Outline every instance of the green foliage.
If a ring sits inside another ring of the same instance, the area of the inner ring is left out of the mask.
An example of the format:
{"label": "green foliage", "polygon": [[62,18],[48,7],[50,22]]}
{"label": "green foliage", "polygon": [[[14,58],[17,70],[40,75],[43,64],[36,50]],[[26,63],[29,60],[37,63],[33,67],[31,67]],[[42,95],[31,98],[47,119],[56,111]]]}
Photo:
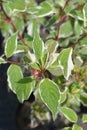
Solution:
{"label": "green foliage", "polygon": [[71,109],[66,107],[61,107],[60,109],[62,113],[63,113],[66,118],[72,122],[77,122],[77,116],[75,112]]}
{"label": "green foliage", "polygon": [[87,121],[87,114],[83,114],[82,119],[82,120],[85,124]]}
{"label": "green foliage", "polygon": [[9,8],[11,8],[12,10],[16,10],[14,9],[19,10],[21,11],[25,9],[25,0],[13,0],[8,2],[9,4],[8,3]]}
{"label": "green foliage", "polygon": [[20,102],[22,102],[27,99],[28,99],[30,95],[34,88],[34,82],[32,78],[31,77],[23,78],[23,75],[20,67],[16,65],[11,65],[8,70],[7,75],[8,73],[8,83],[11,90],[15,93],[16,93],[18,98]]}
{"label": "green foliage", "polygon": [[28,10],[28,13],[30,13],[39,17],[42,17],[47,16],[53,13],[53,8],[52,8],[50,3],[46,1],[44,2],[43,2],[38,6],[34,7],[30,7]]}
{"label": "green foliage", "polygon": [[[55,119],[58,113],[60,113],[66,117],[70,122],[77,123],[79,116],[75,113],[80,110],[80,106],[81,102],[84,106],[87,106],[87,47],[87,39],[86,41],[87,33],[87,4],[85,0],[71,0],[66,2],[65,0],[54,1],[52,0],[42,2],[39,4],[34,0],[30,1],[26,0],[4,0],[0,2],[0,29],[2,33],[5,38],[5,42],[4,53],[0,57],[0,64],[4,64],[9,63],[11,64],[7,71],[7,76],[8,86],[17,96],[19,101],[22,103],[29,98],[32,92],[35,94],[35,98],[39,100],[35,103],[39,102],[45,104],[46,108],[50,110],[54,119]],[[75,123],[72,128],[64,128],[66,129],[81,130],[82,128]],[[20,62],[14,59],[15,54],[20,56]],[[27,78],[24,72],[26,67],[29,76]],[[86,115],[83,115],[82,120],[84,122],[86,122]],[[10,57],[13,57],[13,62],[10,60]]]}
{"label": "green foliage", "polygon": [[59,64],[62,65],[64,72],[64,76],[66,79],[67,81],[71,73],[72,68],[73,70],[73,65],[71,56],[72,54],[72,48],[67,48],[69,49],[65,49],[59,54],[58,59]]}
{"label": "green foliage", "polygon": [[52,112],[52,113],[54,117],[54,119],[56,115],[58,110],[58,101],[60,97],[60,94],[57,84],[56,84],[52,81],[48,79],[45,79],[40,82],[39,91],[40,95],[42,100]]}
{"label": "green foliage", "polygon": [[17,45],[17,33],[13,34],[7,41],[5,47],[5,54],[7,58],[11,57],[14,53],[16,51]]}
{"label": "green foliage", "polygon": [[87,121],[87,114],[83,114],[82,119],[82,120],[85,124]]}
{"label": "green foliage", "polygon": [[33,48],[35,56],[40,63],[43,53],[44,49],[44,44],[39,35],[37,31],[35,31],[33,43]]}
{"label": "green foliage", "polygon": [[74,124],[72,130],[78,130],[76,129],[80,130],[83,130],[81,127],[76,124]]}
{"label": "green foliage", "polygon": [[0,58],[0,64],[5,64],[7,62],[2,58]]}

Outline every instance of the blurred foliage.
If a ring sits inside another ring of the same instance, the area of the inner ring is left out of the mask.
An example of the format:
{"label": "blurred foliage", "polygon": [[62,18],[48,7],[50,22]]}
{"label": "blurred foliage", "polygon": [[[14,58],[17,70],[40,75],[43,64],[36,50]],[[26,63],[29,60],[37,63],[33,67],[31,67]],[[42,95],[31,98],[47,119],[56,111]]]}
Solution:
{"label": "blurred foliage", "polygon": [[[0,29],[5,39],[4,44],[5,42],[5,47],[3,55],[0,58],[0,64],[12,63],[11,64],[7,72],[8,76],[8,85],[12,91],[16,94],[20,102],[22,103],[29,98],[32,92],[34,92],[36,100],[34,105],[32,105],[32,110],[34,115],[36,119],[42,120],[46,120],[47,117],[46,114],[50,110],[52,113],[53,119],[56,119],[58,113],[65,116],[68,120],[74,123],[77,123],[73,125],[72,130],[81,130],[81,126],[78,126],[78,116],[76,113],[80,111],[80,105],[87,106],[87,39],[86,41],[87,33],[87,0],[51,0],[47,1],[47,0],[41,2],[33,0],[32,1],[26,0],[4,0],[0,2]],[[9,59],[15,56],[19,56],[21,53],[20,62],[16,61],[10,61]],[[23,72],[26,67],[29,76],[24,77]],[[83,120],[86,121],[85,116],[84,116]],[[50,121],[52,118],[50,115]],[[64,128],[69,130],[70,128]],[[44,107],[43,103],[46,105]]]}

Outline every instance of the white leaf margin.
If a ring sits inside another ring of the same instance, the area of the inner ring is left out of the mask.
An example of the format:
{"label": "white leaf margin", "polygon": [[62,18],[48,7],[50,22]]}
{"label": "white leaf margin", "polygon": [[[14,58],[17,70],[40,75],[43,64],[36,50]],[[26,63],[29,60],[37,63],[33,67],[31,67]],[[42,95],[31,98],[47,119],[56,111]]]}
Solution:
{"label": "white leaf margin", "polygon": [[7,52],[6,51],[8,42],[12,37],[16,35],[16,38],[14,42],[15,42],[15,47],[13,55],[14,54],[15,54],[17,47],[17,34],[18,32],[15,33],[11,35],[13,36],[10,36],[7,40],[5,47],[5,54],[7,57]]}
{"label": "white leaf margin", "polygon": [[65,75],[66,80],[68,80],[68,79],[71,74],[72,69],[73,71],[74,66],[72,60],[72,54],[73,50],[72,47],[69,55],[68,64],[67,75]]}

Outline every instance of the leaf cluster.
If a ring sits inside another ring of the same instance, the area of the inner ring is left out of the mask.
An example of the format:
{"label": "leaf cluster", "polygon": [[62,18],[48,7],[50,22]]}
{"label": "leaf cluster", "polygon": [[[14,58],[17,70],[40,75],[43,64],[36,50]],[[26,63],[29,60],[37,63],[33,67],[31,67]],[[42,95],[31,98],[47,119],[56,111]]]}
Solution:
{"label": "leaf cluster", "polygon": [[[77,120],[78,122],[78,117],[76,113],[79,109],[81,102],[85,106],[87,106],[87,80],[86,82],[87,74],[87,68],[86,64],[87,54],[87,44],[86,40],[87,34],[87,4],[85,0],[63,0],[55,1],[51,0],[42,2],[38,5],[35,0],[30,1],[24,0],[4,0],[0,2],[0,28],[6,40],[5,41],[4,54],[0,58],[0,64],[4,64],[9,63],[11,64],[7,71],[7,77],[8,85],[13,92],[17,95],[19,101],[22,103],[29,98],[32,92],[35,93],[37,92],[36,98],[38,99],[38,95],[41,100],[52,113],[53,119],[55,119],[58,113],[62,114],[71,122],[75,123],[72,128],[74,130],[82,130],[82,128],[78,125]],[[21,54],[20,61],[21,62],[9,60],[10,58]],[[26,68],[30,76],[24,76],[23,69]],[[84,123],[87,121],[86,116],[87,115],[83,115],[82,119]]]}

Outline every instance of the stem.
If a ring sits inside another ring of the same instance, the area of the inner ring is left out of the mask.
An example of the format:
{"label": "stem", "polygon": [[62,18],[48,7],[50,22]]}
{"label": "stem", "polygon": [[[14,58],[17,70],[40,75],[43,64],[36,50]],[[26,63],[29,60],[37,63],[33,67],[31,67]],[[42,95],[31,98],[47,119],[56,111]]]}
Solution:
{"label": "stem", "polygon": [[76,45],[82,40],[86,37],[87,37],[87,33],[84,33],[74,44],[74,49]]}
{"label": "stem", "polygon": [[[10,23],[14,30],[14,31],[18,31],[13,21],[12,22],[12,18],[8,16],[3,7],[2,3],[0,1],[0,4],[1,10],[6,18],[6,19],[8,22],[9,23]],[[28,46],[25,41],[21,34],[18,32],[18,36],[22,42],[24,46],[27,46],[28,48]]]}
{"label": "stem", "polygon": [[65,4],[62,10],[62,13],[64,13],[64,11],[69,1],[70,0],[66,0]]}
{"label": "stem", "polygon": [[19,65],[23,65],[23,63],[14,61],[8,61],[7,59],[7,63]]}
{"label": "stem", "polygon": [[64,11],[69,1],[70,0],[66,0],[66,1],[63,8],[62,9],[62,15],[60,17],[57,30],[58,30],[57,33],[56,37],[55,38],[56,42],[57,41],[59,40],[59,36],[60,28],[61,24],[65,22],[67,17],[65,17],[69,15],[63,15],[64,13]]}

